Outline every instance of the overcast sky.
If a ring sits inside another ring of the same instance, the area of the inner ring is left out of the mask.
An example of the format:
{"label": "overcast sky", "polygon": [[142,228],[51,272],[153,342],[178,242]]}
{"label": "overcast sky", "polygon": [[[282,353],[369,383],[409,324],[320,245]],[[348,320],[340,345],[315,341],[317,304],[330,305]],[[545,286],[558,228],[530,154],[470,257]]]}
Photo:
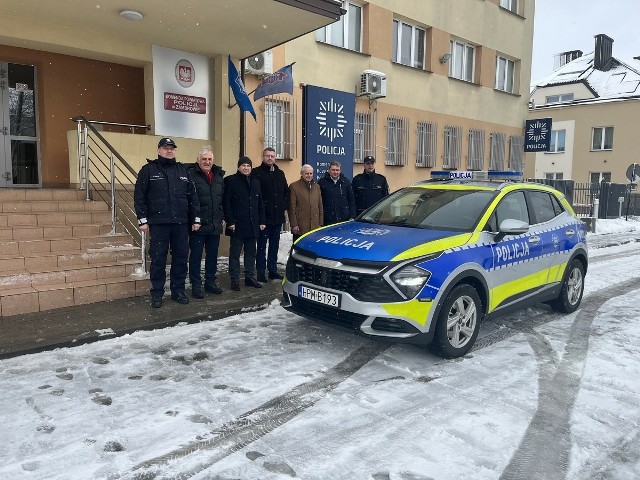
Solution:
{"label": "overcast sky", "polygon": [[572,50],[581,50],[586,54],[594,50],[594,36],[602,32],[614,40],[613,55],[622,60],[627,60],[640,55],[640,37],[638,33],[638,18],[640,18],[640,0],[608,0],[604,1],[594,0],[536,0],[532,74],[532,83],[543,78],[552,72],[554,54]]}

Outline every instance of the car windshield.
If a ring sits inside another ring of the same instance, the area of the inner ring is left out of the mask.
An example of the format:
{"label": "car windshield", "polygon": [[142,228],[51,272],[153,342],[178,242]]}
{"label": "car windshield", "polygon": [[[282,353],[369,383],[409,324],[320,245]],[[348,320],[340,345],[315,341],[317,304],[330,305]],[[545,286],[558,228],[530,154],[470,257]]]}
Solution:
{"label": "car windshield", "polygon": [[495,195],[495,191],[483,190],[432,188],[413,188],[409,187],[396,192],[362,214],[358,219],[360,221],[386,225],[404,226],[414,228],[472,231],[479,218]]}

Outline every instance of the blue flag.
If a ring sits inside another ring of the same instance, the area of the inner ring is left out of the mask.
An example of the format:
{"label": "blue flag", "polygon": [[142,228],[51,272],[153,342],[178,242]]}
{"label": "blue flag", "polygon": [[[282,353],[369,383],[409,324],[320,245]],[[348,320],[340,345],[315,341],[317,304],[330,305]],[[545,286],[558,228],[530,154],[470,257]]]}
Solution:
{"label": "blue flag", "polygon": [[263,79],[262,81],[255,91],[253,98],[255,102],[262,97],[279,93],[286,93],[293,94],[293,84],[292,69],[293,63],[280,69],[276,72]]}
{"label": "blue flag", "polygon": [[244,86],[236,68],[229,55],[228,58],[228,76],[230,88],[233,90],[234,97],[242,112],[248,112],[252,114],[253,118],[257,121],[256,114],[250,99],[245,90]]}

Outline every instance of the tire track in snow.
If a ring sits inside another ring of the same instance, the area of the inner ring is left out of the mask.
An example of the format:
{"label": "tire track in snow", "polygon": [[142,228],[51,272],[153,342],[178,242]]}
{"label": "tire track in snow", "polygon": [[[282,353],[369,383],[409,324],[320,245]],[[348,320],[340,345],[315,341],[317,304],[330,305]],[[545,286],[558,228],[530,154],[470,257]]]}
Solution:
{"label": "tire track in snow", "polygon": [[[161,456],[147,460],[134,467],[130,477],[138,479],[166,478],[177,479],[187,479],[205,470],[226,457],[250,444],[284,424],[314,405],[354,373],[391,346],[391,344],[372,342],[351,353],[346,358],[317,379],[297,386],[288,392],[272,399],[252,410],[241,415],[235,420],[211,432],[212,437],[205,440],[192,442]],[[200,455],[210,455],[198,463],[181,472],[175,472],[172,467],[180,467],[174,463],[196,452]]]}
{"label": "tire track in snow", "polygon": [[571,446],[571,413],[580,388],[584,365],[587,355],[592,323],[602,305],[610,299],[627,294],[639,287],[637,277],[599,291],[584,300],[571,326],[562,358],[558,363],[553,375],[549,374],[555,359],[555,354],[547,348],[540,348],[538,341],[529,337],[532,348],[540,365],[538,403],[538,407],[518,448],[500,477],[501,480],[549,480],[566,478],[569,465]]}

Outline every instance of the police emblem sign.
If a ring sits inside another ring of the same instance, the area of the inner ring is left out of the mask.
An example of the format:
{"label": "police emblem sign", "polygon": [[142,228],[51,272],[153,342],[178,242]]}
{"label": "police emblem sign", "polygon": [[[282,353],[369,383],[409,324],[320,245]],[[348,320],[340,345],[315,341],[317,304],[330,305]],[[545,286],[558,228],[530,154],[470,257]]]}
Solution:
{"label": "police emblem sign", "polygon": [[525,127],[525,139],[524,152],[546,152],[550,150],[552,119],[550,118],[544,118],[540,119],[526,120]]}
{"label": "police emblem sign", "polygon": [[331,161],[339,161],[342,166],[342,172],[346,177],[351,178],[353,173],[355,105],[356,101],[355,94],[314,86],[306,85],[303,92],[303,144],[304,162],[314,167],[316,180],[324,176]]}

